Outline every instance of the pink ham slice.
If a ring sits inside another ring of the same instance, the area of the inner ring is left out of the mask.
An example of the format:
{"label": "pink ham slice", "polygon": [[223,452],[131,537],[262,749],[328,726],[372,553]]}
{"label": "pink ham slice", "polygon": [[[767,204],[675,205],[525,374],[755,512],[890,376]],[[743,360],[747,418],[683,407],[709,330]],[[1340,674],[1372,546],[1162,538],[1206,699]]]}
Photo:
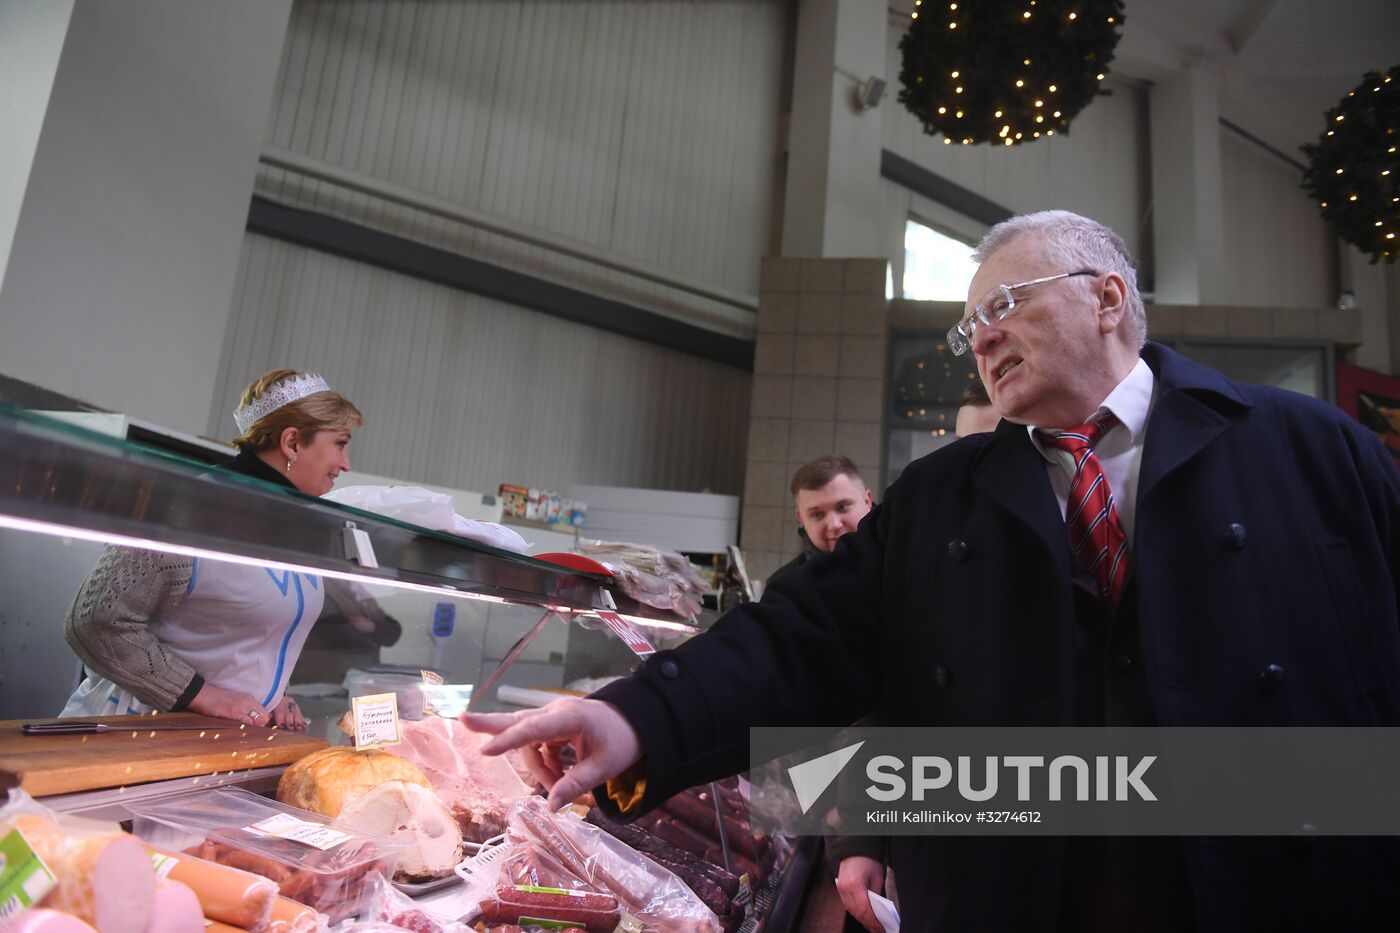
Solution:
{"label": "pink ham slice", "polygon": [[482,755],[479,749],[490,737],[470,730],[454,719],[431,716],[421,720],[401,722],[403,742],[385,749],[417,765],[457,820],[466,838],[478,842],[504,831],[507,811],[512,802],[533,792],[505,758]]}
{"label": "pink ham slice", "polygon": [[32,814],[22,814],[0,825],[0,833],[18,827],[30,845],[58,879],[58,885],[43,899],[43,906],[68,912],[96,927],[99,933],[145,933],[151,918],[155,887],[155,873],[144,846],[133,837],[122,833],[79,834],[70,832],[42,817]]}
{"label": "pink ham slice", "polygon": [[151,922],[146,933],[204,933],[205,920],[199,900],[189,887],[179,882],[163,879],[157,883]]}
{"label": "pink ham slice", "polygon": [[92,926],[68,913],[46,908],[35,908],[18,915],[0,926],[2,933],[97,933]]}

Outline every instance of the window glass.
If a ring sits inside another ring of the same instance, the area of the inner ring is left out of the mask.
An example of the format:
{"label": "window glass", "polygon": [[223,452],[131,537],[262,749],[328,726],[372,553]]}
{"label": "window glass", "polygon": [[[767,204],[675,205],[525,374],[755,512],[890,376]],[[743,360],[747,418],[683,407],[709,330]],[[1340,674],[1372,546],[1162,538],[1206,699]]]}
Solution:
{"label": "window glass", "polygon": [[970,259],[974,246],[911,218],[906,224],[905,239],[905,250],[902,292],[904,298],[918,300],[938,300],[964,302],[976,267]]}

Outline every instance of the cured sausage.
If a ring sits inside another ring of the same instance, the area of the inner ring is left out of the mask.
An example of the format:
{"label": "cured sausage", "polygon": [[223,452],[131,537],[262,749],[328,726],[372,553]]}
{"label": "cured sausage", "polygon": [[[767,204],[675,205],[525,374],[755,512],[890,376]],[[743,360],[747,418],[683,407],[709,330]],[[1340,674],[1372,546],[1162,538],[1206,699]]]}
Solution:
{"label": "cured sausage", "polygon": [[157,871],[163,876],[187,886],[199,901],[205,918],[257,933],[263,933],[268,925],[278,891],[275,883],[260,875],[186,855],[179,855],[148,846]]}
{"label": "cured sausage", "polygon": [[591,933],[611,933],[621,920],[621,908],[617,899],[609,895],[574,890],[554,889],[523,885],[498,884],[492,897],[481,902],[481,916],[489,922],[526,925],[521,918],[531,918],[581,926]]}

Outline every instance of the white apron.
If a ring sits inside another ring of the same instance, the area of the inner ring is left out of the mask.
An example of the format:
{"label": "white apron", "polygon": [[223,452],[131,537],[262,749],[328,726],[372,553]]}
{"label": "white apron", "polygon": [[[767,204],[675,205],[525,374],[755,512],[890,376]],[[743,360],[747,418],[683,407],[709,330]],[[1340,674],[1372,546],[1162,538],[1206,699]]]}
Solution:
{"label": "white apron", "polygon": [[[312,625],[320,615],[325,596],[315,575],[196,558],[186,596],[176,608],[147,623],[153,635],[174,654],[188,663],[208,682],[222,688],[246,692],[270,710],[280,700]],[[60,715],[66,717],[146,713],[153,709],[110,680],[89,674],[71,697]]]}

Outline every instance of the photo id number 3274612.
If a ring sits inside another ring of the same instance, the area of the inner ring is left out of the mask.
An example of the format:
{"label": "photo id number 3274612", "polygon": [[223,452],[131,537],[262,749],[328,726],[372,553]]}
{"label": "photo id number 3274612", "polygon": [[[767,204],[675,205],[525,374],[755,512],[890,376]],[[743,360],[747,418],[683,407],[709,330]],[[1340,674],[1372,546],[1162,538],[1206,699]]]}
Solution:
{"label": "photo id number 3274612", "polygon": [[1002,823],[1006,822],[1029,823],[1040,823],[1042,819],[1041,811],[977,811],[976,821],[980,823]]}

